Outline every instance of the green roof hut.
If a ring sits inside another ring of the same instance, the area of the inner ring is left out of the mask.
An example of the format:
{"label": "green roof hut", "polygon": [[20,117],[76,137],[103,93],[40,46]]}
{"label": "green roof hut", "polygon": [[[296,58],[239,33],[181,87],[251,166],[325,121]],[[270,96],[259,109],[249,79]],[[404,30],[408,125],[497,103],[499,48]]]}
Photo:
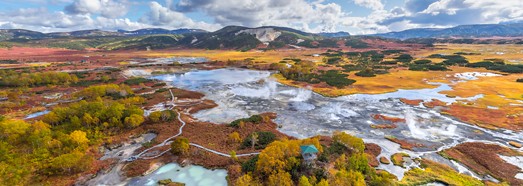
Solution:
{"label": "green roof hut", "polygon": [[303,157],[305,161],[309,162],[314,161],[317,157],[317,153],[319,152],[317,148],[313,145],[304,145],[300,146],[302,157]]}

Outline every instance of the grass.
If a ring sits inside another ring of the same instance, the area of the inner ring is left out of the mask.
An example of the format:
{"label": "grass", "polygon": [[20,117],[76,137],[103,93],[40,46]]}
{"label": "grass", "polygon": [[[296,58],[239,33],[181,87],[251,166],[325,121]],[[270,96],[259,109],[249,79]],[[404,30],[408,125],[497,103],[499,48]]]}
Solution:
{"label": "grass", "polygon": [[[326,96],[333,97],[354,94],[360,93],[363,94],[379,94],[397,91],[400,89],[417,89],[436,88],[437,85],[428,84],[427,81],[432,82],[450,83],[448,76],[452,76],[456,73],[466,72],[470,72],[471,68],[457,67],[450,67],[451,71],[410,71],[404,68],[391,70],[389,74],[384,74],[374,77],[361,77],[354,75],[355,72],[349,73],[349,78],[357,81],[353,84],[344,88],[336,88],[328,87],[312,86],[313,91]],[[310,85],[302,84],[289,80],[285,79],[279,75],[274,75],[278,80],[281,83],[292,86],[303,87],[309,86]],[[481,72],[488,71],[483,69],[474,69],[474,71]]]}
{"label": "grass", "polygon": [[404,162],[403,158],[405,157],[409,157],[409,155],[405,153],[396,153],[392,155],[390,159],[391,159],[392,163],[397,166],[404,167]]}
{"label": "grass", "polygon": [[[423,169],[417,168],[412,169],[405,173],[405,175],[402,180],[397,184],[402,185],[421,185],[429,183],[438,182],[444,183],[448,185],[465,186],[471,186],[486,185],[483,182],[470,176],[464,174],[460,174],[450,167],[446,165],[441,164],[428,160],[422,160],[421,165]],[[490,185],[502,185],[500,184],[492,184]]]}
{"label": "grass", "polygon": [[151,52],[147,53],[148,56],[153,57],[181,57],[185,56],[200,57],[205,57],[213,61],[244,60],[247,58],[254,58],[253,62],[264,63],[277,63],[286,58],[298,58],[304,60],[322,60],[318,57],[309,56],[312,54],[319,54],[325,51],[322,49],[317,49],[315,50],[290,50],[282,52],[283,51],[270,50],[262,52],[260,51],[246,51],[246,52],[227,50],[178,50],[174,53],[158,52]]}
{"label": "grass", "polygon": [[[523,45],[499,45],[491,44],[487,45],[473,44],[446,44],[444,45],[437,45],[438,50],[425,51],[420,53],[418,57],[424,57],[428,56],[432,54],[445,54],[449,55],[461,52],[470,53],[475,53],[478,55],[463,55],[466,59],[472,63],[477,62],[483,61],[485,59],[493,59],[493,58],[505,60],[506,63],[518,64],[512,61],[520,61],[519,63],[521,64],[521,60],[523,57],[523,53],[520,52],[523,50]],[[431,60],[439,62],[440,60],[431,59]],[[502,54],[498,52],[504,53]]]}

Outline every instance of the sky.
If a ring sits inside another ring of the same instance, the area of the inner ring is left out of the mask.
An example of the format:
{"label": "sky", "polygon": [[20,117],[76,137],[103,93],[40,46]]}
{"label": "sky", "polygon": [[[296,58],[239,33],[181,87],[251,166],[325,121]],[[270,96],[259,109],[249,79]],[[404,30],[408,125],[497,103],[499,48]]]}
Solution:
{"label": "sky", "polygon": [[113,30],[121,29],[128,30],[133,30],[145,28],[163,28],[167,29],[194,28],[214,31],[226,26],[233,25],[250,27],[269,26],[278,26],[289,27],[308,32],[333,32],[344,31],[354,34],[370,34],[404,30],[414,28],[443,28],[467,24],[490,24],[523,22],[523,0],[158,0],[154,1],[140,0],[0,0],[0,29],[26,29],[43,32],[57,32],[92,29]]}

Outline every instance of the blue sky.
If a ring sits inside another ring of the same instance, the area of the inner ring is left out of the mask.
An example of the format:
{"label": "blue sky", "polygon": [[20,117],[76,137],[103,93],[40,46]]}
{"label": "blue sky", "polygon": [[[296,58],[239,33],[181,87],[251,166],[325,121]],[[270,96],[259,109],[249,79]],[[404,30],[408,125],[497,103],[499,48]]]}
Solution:
{"label": "blue sky", "polygon": [[365,34],[389,32],[421,27],[442,28],[465,24],[485,24],[511,22],[519,22],[523,20],[523,1],[519,0],[367,0],[159,0],[155,1],[135,0],[1,0],[0,5],[0,28],[14,28],[27,29],[45,32],[65,31],[87,29],[98,29],[109,30],[124,29],[131,30],[143,28],[157,27],[169,29],[184,28],[197,28],[213,31],[228,25],[237,25],[250,27],[265,26],[284,26],[311,32],[326,32],[345,31],[355,34]]}

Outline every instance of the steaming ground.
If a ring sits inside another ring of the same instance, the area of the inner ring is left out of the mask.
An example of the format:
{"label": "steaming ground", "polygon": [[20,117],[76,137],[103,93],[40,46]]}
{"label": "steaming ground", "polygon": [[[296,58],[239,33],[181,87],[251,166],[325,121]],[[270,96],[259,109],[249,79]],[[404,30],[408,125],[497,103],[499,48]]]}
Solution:
{"label": "steaming ground", "polygon": [[[319,135],[328,135],[335,131],[345,131],[362,138],[367,142],[377,143],[384,150],[380,156],[390,157],[393,153],[405,152],[414,157],[432,157],[437,156],[435,152],[469,141],[478,141],[505,144],[508,140],[523,141],[523,135],[507,131],[502,132],[488,130],[466,124],[422,106],[411,106],[401,103],[398,98],[419,99],[427,100],[436,99],[451,103],[459,99],[476,99],[483,96],[479,95],[469,98],[449,98],[438,92],[452,88],[444,83],[435,89],[401,90],[392,93],[373,95],[358,94],[333,98],[327,98],[306,89],[283,85],[270,78],[271,73],[267,71],[259,71],[240,69],[219,69],[215,70],[196,70],[182,74],[162,75],[153,78],[171,82],[174,86],[205,93],[207,98],[215,101],[219,106],[215,108],[198,112],[193,116],[200,120],[218,123],[227,123],[237,119],[264,112],[274,112],[278,114],[276,121],[281,125],[280,131],[292,136],[303,138]],[[372,129],[370,124],[382,124],[386,121],[375,120],[370,116],[374,114],[380,114],[407,119],[405,123],[399,123],[397,129]],[[391,136],[418,144],[423,144],[424,147],[416,148],[412,151],[401,149],[399,145],[384,139],[385,136]],[[378,167],[395,174],[400,180],[407,169],[396,166],[383,164]],[[447,161],[446,163],[456,168],[463,169]],[[411,167],[417,166],[414,162]]]}

